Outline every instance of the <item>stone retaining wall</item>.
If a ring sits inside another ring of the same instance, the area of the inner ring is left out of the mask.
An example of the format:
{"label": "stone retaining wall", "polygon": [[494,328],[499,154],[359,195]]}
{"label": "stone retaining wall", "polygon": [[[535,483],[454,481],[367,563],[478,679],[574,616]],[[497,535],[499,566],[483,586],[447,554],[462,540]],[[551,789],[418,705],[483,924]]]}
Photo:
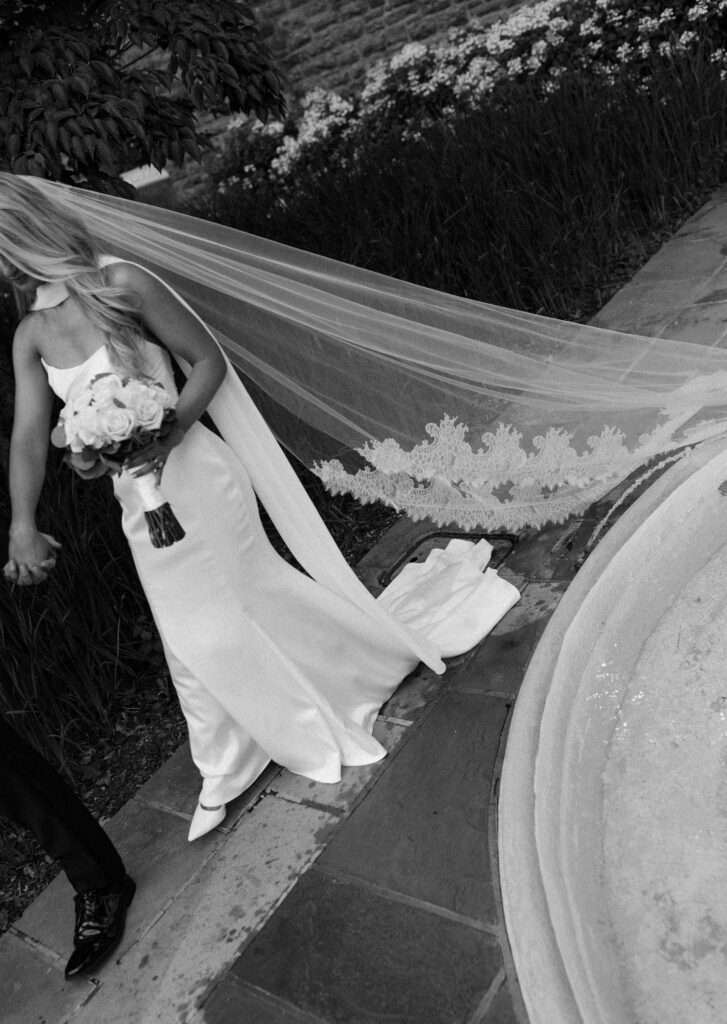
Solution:
{"label": "stone retaining wall", "polygon": [[408,42],[417,41],[428,43],[446,36],[448,30],[476,18],[489,22],[497,20],[525,4],[520,0],[382,0],[256,0],[251,4],[263,30],[265,38],[289,79],[289,90],[292,95],[299,95],[316,86],[347,92],[360,84],[366,69],[371,63],[396,51]]}

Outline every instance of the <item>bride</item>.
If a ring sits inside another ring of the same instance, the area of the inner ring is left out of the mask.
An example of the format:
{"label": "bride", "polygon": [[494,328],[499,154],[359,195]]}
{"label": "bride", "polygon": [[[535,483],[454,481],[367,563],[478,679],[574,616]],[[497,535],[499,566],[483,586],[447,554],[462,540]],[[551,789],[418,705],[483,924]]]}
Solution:
{"label": "bride", "polygon": [[[295,569],[275,553],[261,526],[249,471],[265,476],[265,450],[243,462],[222,439],[198,422],[203,412],[240,384],[214,338],[190,308],[158,276],[134,263],[106,256],[79,217],[34,183],[3,172],[0,176],[0,273],[13,286],[22,316],[13,344],[16,397],[9,472],[12,520],[6,578],[20,585],[40,584],[55,564],[60,541],[37,530],[36,512],[45,471],[54,392],[64,403],[79,393],[97,374],[110,371],[163,384],[176,402],[177,428],[137,453],[112,481],[122,513],[122,525],[163,644],[166,659],[189,729],[191,753],[204,781],[188,839],[202,836],[224,820],[225,805],[247,788],[271,760],[315,780],[332,784],[341,778],[341,766],[374,763],[386,753],[371,734],[377,711],[421,659],[439,673],[445,669],[436,645],[396,620],[354,580],[338,569],[321,582]],[[187,534],[171,547],[152,547],[134,476],[162,474],[164,493]],[[306,524],[314,514],[299,489],[293,497],[304,543]],[[187,381],[177,395],[171,358],[188,368]],[[313,523],[311,545],[328,544],[321,524]],[[509,593],[497,617],[515,602]]]}

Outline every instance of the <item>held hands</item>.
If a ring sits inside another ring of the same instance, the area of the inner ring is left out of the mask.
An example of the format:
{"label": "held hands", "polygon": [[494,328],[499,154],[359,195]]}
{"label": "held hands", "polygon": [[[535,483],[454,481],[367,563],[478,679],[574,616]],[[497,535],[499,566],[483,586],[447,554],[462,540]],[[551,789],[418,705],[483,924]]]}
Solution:
{"label": "held hands", "polygon": [[137,477],[153,472],[160,475],[172,449],[181,443],[184,437],[184,429],[176,422],[164,437],[157,438],[138,450],[124,462],[124,469]]}
{"label": "held hands", "polygon": [[58,553],[63,546],[51,536],[40,532],[34,527],[29,527],[11,534],[8,547],[9,560],[3,568],[4,579],[22,586],[36,585],[46,580],[49,573],[55,566]]}

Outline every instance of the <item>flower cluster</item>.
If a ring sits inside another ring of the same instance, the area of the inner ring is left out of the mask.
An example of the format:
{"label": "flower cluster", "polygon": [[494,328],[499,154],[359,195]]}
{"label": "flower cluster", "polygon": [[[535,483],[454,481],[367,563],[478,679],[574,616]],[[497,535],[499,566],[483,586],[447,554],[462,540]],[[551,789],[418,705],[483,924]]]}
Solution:
{"label": "flower cluster", "polygon": [[354,103],[334,92],[321,89],[316,89],[308,93],[303,101],[303,109],[295,135],[282,133],[278,151],[271,164],[273,171],[281,176],[287,174],[292,168],[301,152],[341,135],[351,128],[355,111]]}
{"label": "flower cluster", "polygon": [[[128,457],[154,440],[166,437],[176,424],[176,414],[172,398],[162,385],[155,382],[148,383],[111,372],[97,374],[80,393],[66,404],[61,412],[58,425],[51,434],[53,444],[66,450],[64,460],[85,480],[111,473],[121,473]],[[185,532],[160,490],[157,473],[131,477],[148,527],[151,545],[156,548],[168,547],[185,538]]]}
{"label": "flower cluster", "polygon": [[95,477],[110,471],[119,472],[130,454],[148,444],[152,439],[164,436],[171,430],[176,417],[172,397],[159,383],[148,383],[109,372],[96,375],[78,396],[70,400],[61,411],[58,425],[50,437],[55,446],[67,449],[66,461],[83,477]]}
{"label": "flower cluster", "polygon": [[359,111],[362,116],[377,111],[384,115],[410,107],[414,98],[424,107],[439,93],[440,109],[476,106],[503,84],[537,78],[546,86],[568,70],[582,70],[610,77],[617,71],[630,66],[642,74],[644,62],[653,56],[668,58],[684,52],[705,32],[716,38],[723,34],[727,5],[725,0],[691,3],[682,1],[665,8],[659,0],[646,0],[636,6],[625,0],[541,0],[488,27],[476,21],[451,32],[445,41],[429,46],[410,46],[370,70],[361,95]]}
{"label": "flower cluster", "polygon": [[704,38],[711,38],[715,48],[714,59],[724,63],[724,51],[718,48],[727,23],[727,0],[677,0],[665,7],[662,0],[644,0],[636,5],[627,0],[540,0],[491,25],[475,21],[451,31],[445,40],[434,44],[410,43],[390,57],[371,66],[359,95],[350,99],[319,88],[306,95],[298,121],[277,122],[257,131],[231,124],[231,134],[246,134],[245,159],[232,171],[227,160],[217,186],[219,192],[283,187],[294,182],[296,168],[318,161],[341,159],[341,141],[364,146],[379,130],[395,127],[407,137],[416,137],[421,126],[452,115],[455,111],[472,109],[492,99],[500,87],[526,81],[537,83],[547,95],[568,71],[593,73],[609,82],[626,69],[644,77],[650,67],[686,52]]}

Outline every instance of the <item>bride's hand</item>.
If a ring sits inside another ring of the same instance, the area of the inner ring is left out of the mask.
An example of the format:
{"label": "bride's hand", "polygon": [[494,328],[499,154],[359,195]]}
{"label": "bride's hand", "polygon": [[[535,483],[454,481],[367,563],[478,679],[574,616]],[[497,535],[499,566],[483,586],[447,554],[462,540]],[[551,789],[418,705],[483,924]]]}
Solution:
{"label": "bride's hand", "polygon": [[33,527],[11,534],[8,547],[8,560],[3,570],[4,577],[8,580],[22,586],[34,585],[43,582],[56,564],[57,555],[62,545],[51,536],[43,533]]}
{"label": "bride's hand", "polygon": [[184,437],[184,430],[176,423],[162,439],[156,439],[138,450],[124,462],[124,469],[131,472],[133,476],[141,476],[153,472],[161,474],[168,457],[173,448],[180,444]]}

